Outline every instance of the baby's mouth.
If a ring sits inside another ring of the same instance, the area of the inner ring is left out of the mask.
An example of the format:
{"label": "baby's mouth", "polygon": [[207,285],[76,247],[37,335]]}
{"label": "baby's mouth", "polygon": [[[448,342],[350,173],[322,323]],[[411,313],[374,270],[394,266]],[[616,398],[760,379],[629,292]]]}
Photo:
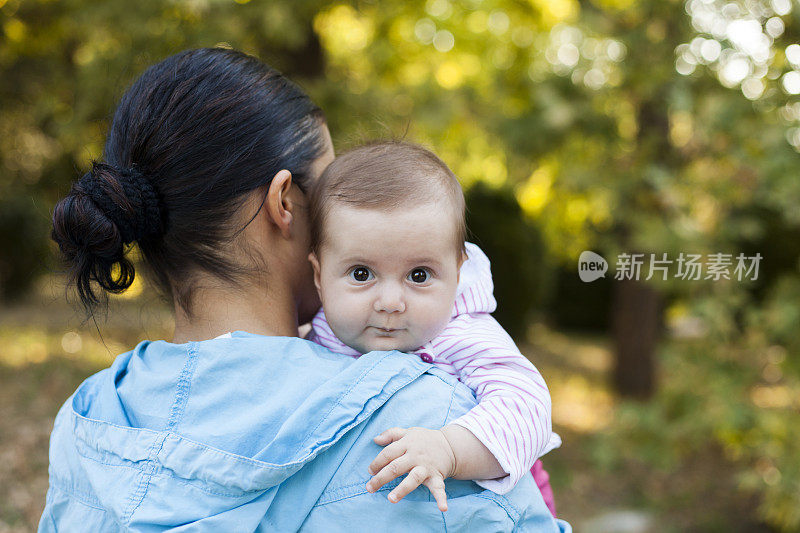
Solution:
{"label": "baby's mouth", "polygon": [[396,332],[401,331],[402,328],[389,328],[376,326],[372,326],[372,327],[380,332],[387,333],[392,333]]}

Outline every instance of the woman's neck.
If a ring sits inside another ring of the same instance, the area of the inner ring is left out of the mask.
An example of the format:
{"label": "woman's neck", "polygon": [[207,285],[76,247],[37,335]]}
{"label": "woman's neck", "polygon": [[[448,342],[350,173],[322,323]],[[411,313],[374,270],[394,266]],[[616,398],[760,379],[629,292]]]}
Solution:
{"label": "woman's neck", "polygon": [[175,303],[175,329],[173,342],[180,343],[212,339],[230,331],[246,331],[250,333],[272,336],[298,336],[296,304],[288,291],[266,291],[262,288],[258,289],[216,285],[212,287],[198,288],[192,296],[191,315],[187,314],[179,304]]}

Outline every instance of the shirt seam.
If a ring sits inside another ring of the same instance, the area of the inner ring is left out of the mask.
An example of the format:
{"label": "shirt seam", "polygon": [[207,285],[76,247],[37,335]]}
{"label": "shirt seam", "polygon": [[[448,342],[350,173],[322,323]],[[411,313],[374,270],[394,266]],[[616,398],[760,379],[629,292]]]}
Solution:
{"label": "shirt seam", "polygon": [[58,529],[57,525],[55,521],[55,518],[52,511],[52,508],[48,508],[48,517],[52,526],[53,531],[58,531]]}
{"label": "shirt seam", "polygon": [[[92,497],[68,487],[59,479],[54,477],[49,480],[51,488],[61,492],[67,497],[69,501],[77,503],[94,510],[102,513],[105,518],[110,520],[117,525],[121,525],[121,522],[117,521],[113,515],[106,508],[102,507],[99,501],[96,506],[86,500]],[[59,530],[52,507],[48,502],[43,513],[47,513],[54,531]]]}
{"label": "shirt seam", "polygon": [[[335,503],[344,501],[368,494],[368,490],[364,489],[356,493],[338,498],[322,503],[318,503],[313,506],[312,509]],[[373,494],[377,494],[383,492],[388,492],[397,486],[402,481],[396,480],[380,488]],[[446,521],[444,513],[440,512],[443,527],[445,532],[447,531]],[[432,502],[429,496],[429,502]],[[506,512],[508,515],[508,511],[504,509]]]}
{"label": "shirt seam", "polygon": [[347,397],[360,382],[363,381],[364,377],[369,373],[381,362],[387,357],[385,355],[375,362],[368,368],[363,371],[356,380],[352,383],[350,387],[339,396],[334,404],[330,408],[323,418],[310,430],[300,443],[297,448],[299,450],[303,448],[307,442],[320,426],[341,403],[343,399]]}
{"label": "shirt seam", "polygon": [[[495,497],[491,497],[479,494],[476,494],[477,497],[492,501],[498,504],[507,514],[516,527],[517,519],[521,513],[509,503],[504,497],[502,501]],[[451,388],[451,397],[450,402],[445,420],[445,422],[447,421],[454,401],[456,391],[456,387],[454,384]],[[509,511],[509,508],[514,511],[517,517],[516,519]],[[446,528],[446,520],[445,522],[445,530]]]}
{"label": "shirt seam", "polygon": [[193,342],[188,344],[187,351],[188,356],[177,382],[175,398],[170,410],[170,415],[165,429],[159,437],[153,442],[148,451],[148,457],[142,469],[138,485],[129,498],[128,508],[121,518],[121,522],[127,525],[135,512],[144,500],[152,478],[157,468],[156,460],[166,440],[183,415],[188,398],[189,390],[196,366],[198,357],[198,343]]}
{"label": "shirt seam", "polygon": [[[327,492],[334,492],[351,487],[355,486],[363,482],[359,482],[351,483],[343,486],[339,486],[334,488],[327,488],[323,490],[318,501],[324,499]],[[404,387],[416,378],[412,378],[411,380],[402,382],[396,387],[392,389],[388,389],[388,395],[389,397],[393,396],[396,392]],[[393,481],[383,487],[392,488],[400,483],[398,479],[396,483]],[[377,410],[380,406],[366,413],[368,415]]]}
{"label": "shirt seam", "polygon": [[456,389],[455,385],[451,385],[451,390],[450,401],[448,405],[448,408],[442,424],[440,425],[444,426],[447,422],[449,420],[450,412],[451,412],[455,396]]}
{"label": "shirt seam", "polygon": [[[260,492],[263,492],[263,489],[242,490],[238,492],[232,492],[228,493],[204,487],[199,483],[209,483],[206,481],[198,479],[196,484],[193,482],[177,475],[170,469],[161,465],[160,468],[152,473],[152,477],[158,477],[171,479],[176,482],[212,495],[235,498]],[[142,472],[145,467],[141,466],[125,464],[122,462],[107,462],[81,454],[84,459],[88,460],[100,465],[112,467],[125,468],[134,471]],[[58,488],[63,490],[63,486]]]}
{"label": "shirt seam", "polygon": [[171,408],[170,414],[165,431],[170,432],[175,428],[184,414],[198,358],[197,343],[191,343],[187,351],[189,356],[179,377],[176,389],[176,396],[173,404]]}
{"label": "shirt seam", "polygon": [[102,506],[101,502],[95,500],[91,495],[83,493],[82,491],[78,491],[71,487],[59,478],[51,477],[50,482],[51,487],[63,493],[68,497],[88,507],[98,510],[105,511],[105,510]]}
{"label": "shirt seam", "polygon": [[[355,492],[338,496],[334,496],[327,500],[325,500],[321,497],[313,507],[319,507],[360,496],[368,493],[367,489],[363,488]],[[401,483],[402,480],[396,479],[386,484],[376,491],[374,494],[382,492],[389,492]],[[360,481],[352,484],[331,490],[330,492],[341,491],[348,489],[352,490],[360,485],[365,487],[366,482]]]}
{"label": "shirt seam", "polygon": [[243,490],[237,493],[228,493],[215,491],[198,485],[167,471],[162,471],[153,474],[153,477],[165,478],[170,479],[177,483],[196,489],[208,494],[218,496],[229,498],[233,498],[250,497],[254,494],[261,493],[269,488],[262,488],[250,490]]}
{"label": "shirt seam", "polygon": [[[366,480],[362,481],[361,480],[356,482],[326,490],[322,493],[315,507],[320,506],[355,497],[359,495],[367,493],[366,489],[356,493],[345,495],[339,497],[335,496],[327,496],[332,499],[326,499],[326,492],[333,493],[340,491],[347,491],[347,489],[351,489],[360,485],[365,485]],[[444,423],[448,420],[454,401],[456,389],[456,385],[446,380],[440,376],[434,373],[428,373],[433,377],[437,378],[448,385],[451,389],[450,399],[447,411],[444,417]],[[399,484],[402,480],[395,480],[385,485],[376,492],[390,491]],[[428,501],[433,501],[429,492],[428,497]],[[441,426],[445,425],[442,422]]]}
{"label": "shirt seam", "polygon": [[[183,443],[190,445],[201,450],[206,450],[218,454],[223,455],[228,459],[241,463],[247,466],[272,469],[280,468],[282,465],[273,464],[260,461],[231,452],[210,446],[193,440],[176,432],[167,432],[147,429],[145,428],[130,428],[102,421],[87,418],[73,412],[73,416],[77,417],[83,422],[89,423],[93,425],[100,425],[112,427],[125,431],[142,432],[152,434],[154,438],[159,439],[163,437],[172,437],[177,439]],[[98,447],[87,442],[87,447],[102,453],[111,453],[119,457],[121,457],[113,451]],[[79,450],[78,453],[83,457],[89,457]],[[145,466],[139,466],[138,469],[142,470]],[[118,464],[116,463],[103,463],[106,464]]]}
{"label": "shirt seam", "polygon": [[515,527],[518,520],[522,513],[515,507],[505,498],[501,496],[497,495],[492,496],[488,496],[484,494],[476,494],[476,497],[492,501],[504,509],[504,510],[515,525]]}

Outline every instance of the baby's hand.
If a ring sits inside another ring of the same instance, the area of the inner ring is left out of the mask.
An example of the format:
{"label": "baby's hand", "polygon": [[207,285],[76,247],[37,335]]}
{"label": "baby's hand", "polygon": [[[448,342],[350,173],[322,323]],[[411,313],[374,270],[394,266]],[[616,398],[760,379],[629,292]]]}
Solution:
{"label": "baby's hand", "polygon": [[369,466],[369,473],[374,476],[366,485],[368,492],[374,492],[398,476],[408,473],[407,477],[389,493],[388,498],[394,504],[422,484],[428,487],[442,512],[447,511],[447,498],[444,486],[444,479],[451,477],[456,470],[456,457],[450,444],[442,431],[417,427],[405,428],[394,427],[384,432],[374,439],[375,443],[385,447]]}

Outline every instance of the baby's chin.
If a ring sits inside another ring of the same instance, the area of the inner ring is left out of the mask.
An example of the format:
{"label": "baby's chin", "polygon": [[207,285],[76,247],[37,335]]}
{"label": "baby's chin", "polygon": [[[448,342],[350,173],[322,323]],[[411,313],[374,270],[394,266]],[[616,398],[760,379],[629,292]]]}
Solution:
{"label": "baby's chin", "polygon": [[371,339],[362,343],[352,346],[361,353],[367,353],[373,351],[391,351],[395,350],[403,352],[412,352],[414,351],[424,344],[424,342],[410,341],[402,341],[398,339],[388,338],[381,338],[377,339]]}

